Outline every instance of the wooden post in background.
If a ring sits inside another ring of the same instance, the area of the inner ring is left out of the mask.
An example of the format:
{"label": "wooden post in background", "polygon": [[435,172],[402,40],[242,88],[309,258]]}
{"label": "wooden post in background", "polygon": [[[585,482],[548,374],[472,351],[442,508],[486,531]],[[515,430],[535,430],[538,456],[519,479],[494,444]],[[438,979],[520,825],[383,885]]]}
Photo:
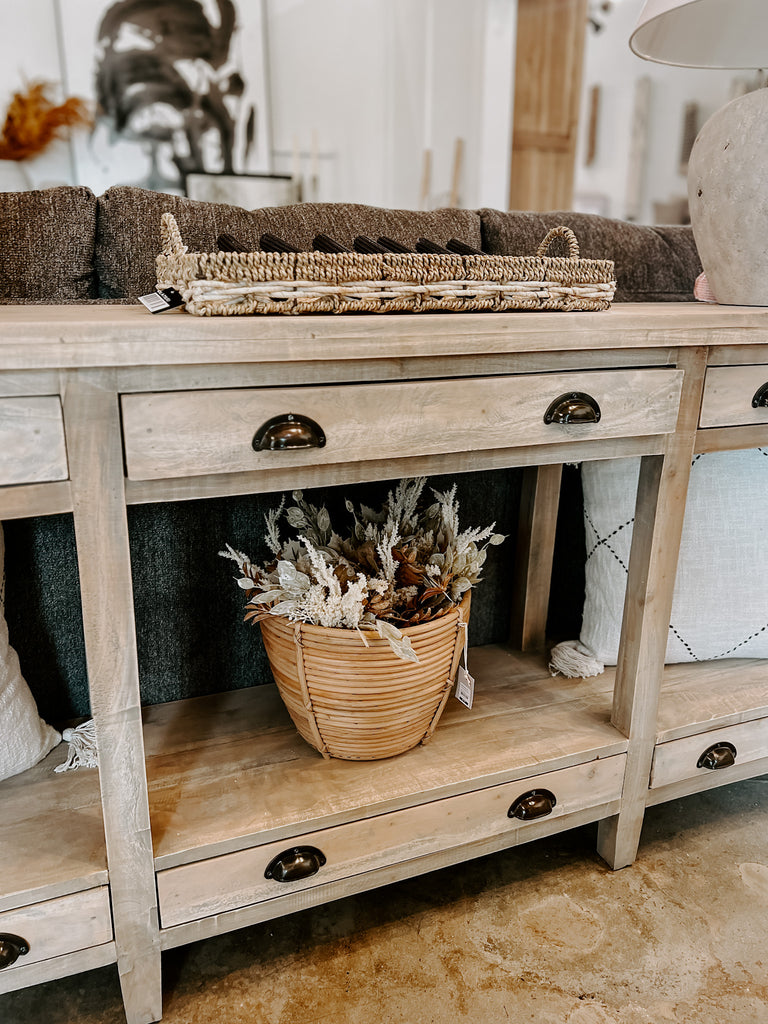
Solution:
{"label": "wooden post in background", "polygon": [[587,0],[518,0],[518,11],[511,175],[509,209],[541,211],[570,209],[573,201],[573,186],[587,17]]}

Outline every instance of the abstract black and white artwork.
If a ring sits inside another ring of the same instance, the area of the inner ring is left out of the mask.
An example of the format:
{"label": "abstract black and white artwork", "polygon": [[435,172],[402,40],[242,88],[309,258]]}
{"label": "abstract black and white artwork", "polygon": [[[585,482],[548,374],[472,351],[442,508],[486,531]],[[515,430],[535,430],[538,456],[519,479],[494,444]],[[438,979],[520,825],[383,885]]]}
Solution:
{"label": "abstract black and white artwork", "polygon": [[270,171],[270,133],[263,0],[85,0],[60,0],[68,92],[93,100],[96,108],[96,122],[91,135],[82,134],[74,143],[78,181],[99,192],[114,184],[132,184],[161,191],[183,192],[185,177],[194,172],[235,174]]}

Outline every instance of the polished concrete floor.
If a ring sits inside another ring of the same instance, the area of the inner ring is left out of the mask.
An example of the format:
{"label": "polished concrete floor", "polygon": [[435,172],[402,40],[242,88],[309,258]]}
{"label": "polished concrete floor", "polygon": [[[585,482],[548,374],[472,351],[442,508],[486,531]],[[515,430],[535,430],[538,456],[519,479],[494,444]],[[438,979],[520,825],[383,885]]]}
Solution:
{"label": "polished concrete floor", "polygon": [[[726,787],[649,810],[637,863],[622,871],[611,873],[594,852],[595,829],[588,827],[164,954],[165,1024],[491,1024],[666,1024],[768,1024],[768,781],[767,777]],[[1,1024],[122,1024],[124,1020],[114,966],[0,997]]]}

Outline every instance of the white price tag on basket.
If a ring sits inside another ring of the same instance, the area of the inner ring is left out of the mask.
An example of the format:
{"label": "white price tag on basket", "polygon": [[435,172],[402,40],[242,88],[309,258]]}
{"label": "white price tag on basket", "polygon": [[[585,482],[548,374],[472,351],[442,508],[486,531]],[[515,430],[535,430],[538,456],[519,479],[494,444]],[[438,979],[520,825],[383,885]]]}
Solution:
{"label": "white price tag on basket", "polygon": [[471,709],[474,695],[474,679],[464,667],[460,666],[457,673],[455,697],[468,708]]}
{"label": "white price tag on basket", "polygon": [[456,677],[456,684],[455,697],[468,708],[471,709],[474,696],[474,688],[475,682],[473,676],[468,672],[467,661],[468,631],[467,623],[461,620],[460,625],[464,632],[463,659],[464,664],[459,666]]}
{"label": "white price tag on basket", "polygon": [[138,297],[138,301],[142,303],[148,311],[154,314],[166,311],[181,306],[183,302],[182,296],[174,288],[166,288],[158,289],[154,292]]}

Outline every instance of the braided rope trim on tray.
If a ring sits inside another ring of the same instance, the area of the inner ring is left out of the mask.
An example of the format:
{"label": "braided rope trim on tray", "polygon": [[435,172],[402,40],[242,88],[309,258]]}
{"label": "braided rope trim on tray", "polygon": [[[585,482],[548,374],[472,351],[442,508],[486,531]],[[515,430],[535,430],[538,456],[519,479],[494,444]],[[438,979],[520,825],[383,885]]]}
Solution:
{"label": "braided rope trim on tray", "polygon": [[[184,299],[188,311],[197,315],[238,315],[254,313],[371,312],[510,310],[601,310],[609,307],[615,290],[613,261],[579,259],[577,239],[566,226],[552,229],[541,244],[536,256],[522,257],[415,254],[301,253],[188,253],[172,214],[162,215],[163,254],[157,257],[158,287],[175,287]],[[569,245],[569,257],[549,257],[545,254],[553,239],[563,237]]]}

